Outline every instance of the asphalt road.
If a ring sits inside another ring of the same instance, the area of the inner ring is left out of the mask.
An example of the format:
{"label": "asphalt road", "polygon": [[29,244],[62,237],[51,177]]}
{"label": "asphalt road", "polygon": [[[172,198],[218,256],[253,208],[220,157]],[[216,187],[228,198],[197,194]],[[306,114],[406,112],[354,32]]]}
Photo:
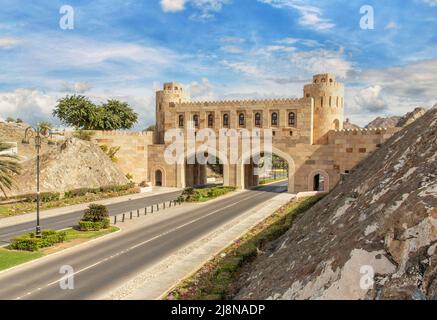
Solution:
{"label": "asphalt road", "polygon": [[[107,241],[97,242],[92,246],[92,250],[76,250],[66,251],[42,260],[0,274],[0,299],[24,299],[53,300],[70,299],[74,300],[85,299],[93,299],[101,297],[111,289],[118,287],[137,274],[143,269],[163,259],[175,251],[185,246],[208,233],[241,214],[245,211],[274,197],[279,192],[285,192],[287,188],[281,183],[263,187],[254,190],[245,192],[210,203],[185,213],[139,229],[119,233]],[[74,268],[74,290],[61,290],[60,285],[60,268],[67,265]]]}
{"label": "asphalt road", "polygon": [[[173,192],[147,197],[141,199],[129,200],[109,205],[107,207],[111,216],[117,215],[123,213],[129,212],[132,210],[143,209],[147,206],[155,205],[161,202],[175,200],[181,194],[181,190]],[[43,229],[50,229],[59,230],[75,226],[83,216],[83,209],[69,213],[49,218],[44,218],[40,220],[41,228]],[[22,223],[11,226],[0,228],[0,245],[8,243],[11,238],[30,232],[35,230],[35,221]]]}

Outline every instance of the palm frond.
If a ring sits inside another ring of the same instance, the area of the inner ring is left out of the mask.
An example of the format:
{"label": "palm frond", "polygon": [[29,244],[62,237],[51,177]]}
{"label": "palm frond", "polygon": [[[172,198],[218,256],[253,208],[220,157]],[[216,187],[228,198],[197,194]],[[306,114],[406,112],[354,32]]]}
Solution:
{"label": "palm frond", "polygon": [[[6,190],[11,190],[14,185],[14,175],[18,175],[21,171],[21,165],[17,161],[18,157],[14,155],[4,154],[0,154],[0,189],[1,193],[3,193],[5,197],[7,197]],[[0,152],[6,151],[12,148],[14,146],[5,142],[0,142]]]}

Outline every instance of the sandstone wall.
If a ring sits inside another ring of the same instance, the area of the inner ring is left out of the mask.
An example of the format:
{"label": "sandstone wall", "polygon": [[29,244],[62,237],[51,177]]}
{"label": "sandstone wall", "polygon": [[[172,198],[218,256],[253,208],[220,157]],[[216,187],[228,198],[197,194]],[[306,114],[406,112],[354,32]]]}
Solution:
{"label": "sandstone wall", "polygon": [[140,183],[144,181],[149,181],[148,170],[149,162],[148,150],[149,146],[153,144],[153,132],[133,132],[111,131],[95,131],[92,137],[93,142],[98,145],[106,145],[109,147],[121,147],[116,156],[118,160],[116,163],[117,167],[125,174],[131,174],[133,177],[133,182]]}

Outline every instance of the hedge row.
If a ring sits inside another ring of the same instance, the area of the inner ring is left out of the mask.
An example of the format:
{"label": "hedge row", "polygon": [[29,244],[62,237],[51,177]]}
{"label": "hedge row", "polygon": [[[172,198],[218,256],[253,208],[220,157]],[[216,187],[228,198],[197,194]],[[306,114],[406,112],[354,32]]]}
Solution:
{"label": "hedge row", "polygon": [[[65,192],[64,198],[73,198],[87,195],[88,194],[94,194],[105,193],[126,191],[134,187],[134,183],[129,183],[125,185],[115,185],[105,186],[97,188],[81,188],[72,190]],[[57,192],[44,192],[40,194],[41,202],[49,202],[59,200],[61,199],[61,193]],[[7,198],[13,200],[17,200],[21,202],[25,202],[32,203],[37,202],[37,196],[36,192],[31,194],[26,194],[18,196]],[[0,201],[6,199],[0,197]]]}
{"label": "hedge row", "polygon": [[83,220],[79,221],[79,225],[80,231],[98,231],[102,229],[108,229],[110,226],[110,219],[106,219],[103,221],[99,221],[95,222],[91,221],[85,221]]}
{"label": "hedge row", "polygon": [[10,244],[10,248],[14,250],[29,251],[37,251],[38,249],[52,246],[56,244],[64,242],[66,238],[66,232],[62,231],[58,232],[53,230],[43,230],[42,233],[41,238],[36,237],[35,233],[30,233],[26,235],[14,238]]}
{"label": "hedge row", "polygon": [[125,191],[130,189],[134,187],[134,183],[129,183],[125,185],[114,185],[106,186],[95,188],[81,188],[72,190],[65,193],[65,198],[72,198],[80,196],[83,196],[87,194],[97,194],[101,193],[118,192]]}
{"label": "hedge row", "polygon": [[218,186],[220,187],[206,188],[202,189],[186,188],[178,200],[185,202],[198,202],[216,198],[230,192],[235,191],[236,187]]}

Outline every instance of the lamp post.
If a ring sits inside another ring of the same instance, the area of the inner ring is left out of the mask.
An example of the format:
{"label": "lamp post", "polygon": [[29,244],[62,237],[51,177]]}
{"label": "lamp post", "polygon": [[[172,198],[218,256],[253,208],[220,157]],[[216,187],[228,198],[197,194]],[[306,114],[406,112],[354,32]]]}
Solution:
{"label": "lamp post", "polygon": [[50,132],[50,128],[38,126],[36,128],[30,127],[25,130],[25,134],[22,143],[25,144],[30,144],[30,139],[34,137],[36,151],[37,153],[36,161],[37,181],[37,206],[36,229],[36,237],[41,237],[40,216],[40,152],[42,141],[42,136],[48,136]]}

